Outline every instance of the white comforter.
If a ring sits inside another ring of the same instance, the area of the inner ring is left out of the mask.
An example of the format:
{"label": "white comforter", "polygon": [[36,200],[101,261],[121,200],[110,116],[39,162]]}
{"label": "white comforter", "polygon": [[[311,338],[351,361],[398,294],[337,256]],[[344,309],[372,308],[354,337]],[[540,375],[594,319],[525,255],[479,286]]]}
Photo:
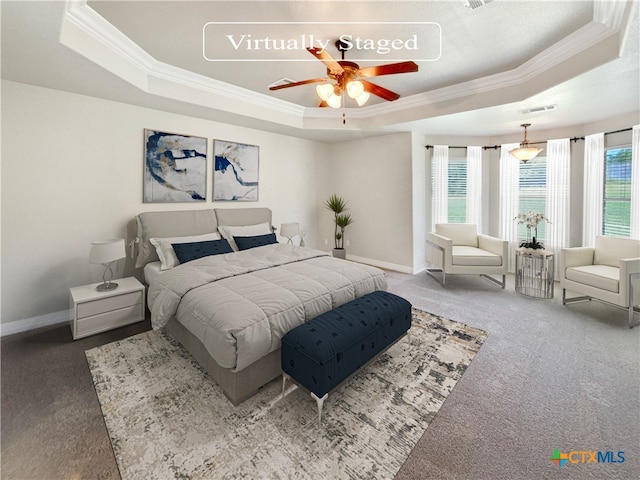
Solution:
{"label": "white comforter", "polygon": [[316,316],[362,295],[377,290],[386,290],[386,280],[384,272],[376,268],[334,258],[320,251],[284,244],[274,244],[239,252],[202,258],[179,266],[161,275],[149,288],[148,298],[153,328],[161,328],[174,316],[204,344],[210,354],[220,366],[240,371],[269,353],[280,348],[280,339],[289,330]]}

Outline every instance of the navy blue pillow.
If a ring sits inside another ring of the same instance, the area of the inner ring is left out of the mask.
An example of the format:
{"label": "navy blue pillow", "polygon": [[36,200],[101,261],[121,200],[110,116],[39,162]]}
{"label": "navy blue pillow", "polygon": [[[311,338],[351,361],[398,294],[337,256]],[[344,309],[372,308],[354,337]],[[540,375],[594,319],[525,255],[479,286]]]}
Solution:
{"label": "navy blue pillow", "polygon": [[272,234],[267,234],[255,236],[239,237],[234,236],[234,240],[238,246],[239,250],[244,250],[257,247],[278,243],[276,237],[275,233],[270,233]]}
{"label": "navy blue pillow", "polygon": [[181,264],[200,258],[208,256],[234,252],[229,243],[225,238],[220,240],[216,240],[188,243],[180,243],[172,244],[172,246],[178,259]]}

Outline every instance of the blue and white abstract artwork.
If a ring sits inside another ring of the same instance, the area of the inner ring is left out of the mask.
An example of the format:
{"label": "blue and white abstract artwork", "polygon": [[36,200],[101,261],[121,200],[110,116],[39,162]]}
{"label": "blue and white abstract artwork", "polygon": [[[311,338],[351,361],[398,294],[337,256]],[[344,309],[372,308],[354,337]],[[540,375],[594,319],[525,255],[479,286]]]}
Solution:
{"label": "blue and white abstract artwork", "polygon": [[214,201],[257,201],[259,180],[258,172],[259,162],[259,146],[216,140],[214,140],[214,182],[213,191]]}
{"label": "blue and white abstract artwork", "polygon": [[199,202],[206,201],[207,163],[207,139],[205,138],[145,129],[145,161],[143,195],[144,203],[165,202]]}

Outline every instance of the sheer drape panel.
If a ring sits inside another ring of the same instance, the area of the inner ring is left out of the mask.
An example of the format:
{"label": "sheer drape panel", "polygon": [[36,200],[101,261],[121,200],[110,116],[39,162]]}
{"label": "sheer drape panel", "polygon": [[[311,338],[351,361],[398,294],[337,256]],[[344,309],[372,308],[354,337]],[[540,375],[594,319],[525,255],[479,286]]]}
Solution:
{"label": "sheer drape panel", "polygon": [[520,161],[509,154],[509,151],[519,146],[518,143],[501,145],[500,170],[500,201],[499,236],[503,239],[509,241],[509,272],[515,271],[515,250],[518,246],[517,224],[514,218],[518,215],[519,195],[519,177]]}
{"label": "sheer drape panel", "polygon": [[584,166],[583,220],[583,246],[595,246],[595,237],[602,234],[603,216],[604,174],[604,133],[601,133],[585,136]]}
{"label": "sheer drape panel", "polygon": [[640,125],[633,126],[632,143],[632,172],[631,195],[631,238],[640,239]]}
{"label": "sheer drape panel", "polygon": [[[546,230],[544,245],[546,249],[554,252],[557,259],[560,249],[569,246],[569,198],[570,186],[569,182],[570,172],[570,140],[568,139],[549,140],[547,144],[546,179],[546,201],[545,216],[551,221],[545,226]],[[559,261],[555,261],[556,277],[557,275]]]}
{"label": "sheer drape panel", "polygon": [[444,145],[435,145],[432,161],[433,183],[433,190],[432,213],[433,224],[431,230],[435,229],[435,224],[440,223],[447,223],[448,219],[448,146]]}
{"label": "sheer drape panel", "polygon": [[466,201],[467,215],[467,223],[477,224],[478,233],[483,233],[482,224],[482,147],[478,146],[467,146],[467,197]]}

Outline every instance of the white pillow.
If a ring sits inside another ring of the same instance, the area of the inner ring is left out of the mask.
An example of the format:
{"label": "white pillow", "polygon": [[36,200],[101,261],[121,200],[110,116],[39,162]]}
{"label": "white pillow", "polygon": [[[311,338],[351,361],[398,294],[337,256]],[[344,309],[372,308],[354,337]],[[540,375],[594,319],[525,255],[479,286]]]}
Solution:
{"label": "white pillow", "polygon": [[180,264],[180,263],[175,254],[172,244],[177,243],[188,243],[212,240],[218,240],[222,238],[218,232],[193,236],[161,238],[150,238],[149,241],[156,249],[156,251],[161,262],[161,270],[165,270],[170,269]]}
{"label": "white pillow", "polygon": [[252,236],[268,234],[272,233],[271,228],[268,222],[258,224],[243,226],[218,226],[218,230],[229,243],[234,250],[234,251],[238,251],[239,249],[233,238],[235,236]]}

